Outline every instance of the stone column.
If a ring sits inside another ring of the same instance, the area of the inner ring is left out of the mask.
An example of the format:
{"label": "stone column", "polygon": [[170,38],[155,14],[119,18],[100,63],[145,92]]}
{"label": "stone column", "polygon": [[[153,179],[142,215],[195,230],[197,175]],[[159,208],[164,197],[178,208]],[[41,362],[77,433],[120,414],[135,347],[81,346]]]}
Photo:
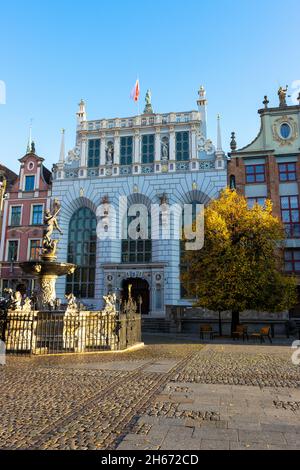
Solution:
{"label": "stone column", "polygon": [[135,131],[134,140],[134,163],[140,163],[140,134],[138,130]]}
{"label": "stone column", "polygon": [[39,286],[38,298],[38,302],[40,306],[46,306],[49,304],[55,303],[54,302],[56,298],[56,291],[55,287],[57,278],[57,275],[51,275],[43,274],[42,276],[38,278]]}
{"label": "stone column", "polygon": [[196,133],[196,129],[194,125],[191,129],[191,157],[192,159],[196,159],[197,157],[197,149],[196,140],[197,136]]}
{"label": "stone column", "polygon": [[101,134],[100,149],[100,165],[103,166],[106,164],[106,134],[104,133]]}
{"label": "stone column", "polygon": [[120,161],[120,140],[119,131],[117,131],[115,132],[114,141],[114,164],[116,164],[118,165]]}
{"label": "stone column", "polygon": [[80,163],[80,167],[84,168],[87,167],[87,139],[84,137],[81,142],[81,152]]}
{"label": "stone column", "polygon": [[157,161],[157,162],[161,160],[161,139],[160,128],[157,128],[155,134],[155,161]]}
{"label": "stone column", "polygon": [[176,159],[175,146],[175,132],[173,127],[170,127],[169,145],[169,158],[170,160],[174,160]]}

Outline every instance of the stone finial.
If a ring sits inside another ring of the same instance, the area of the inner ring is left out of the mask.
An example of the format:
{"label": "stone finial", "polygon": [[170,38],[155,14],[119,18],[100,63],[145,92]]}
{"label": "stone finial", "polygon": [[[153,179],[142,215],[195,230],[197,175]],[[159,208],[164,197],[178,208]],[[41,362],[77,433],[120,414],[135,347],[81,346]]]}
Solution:
{"label": "stone finial", "polygon": [[299,105],[300,107],[300,91],[297,98]]}
{"label": "stone finial", "polygon": [[265,108],[268,108],[269,101],[267,95],[266,96],[265,94],[263,103]]}
{"label": "stone finial", "polygon": [[231,134],[231,138],[230,147],[232,151],[235,151],[237,148],[237,144],[235,136],[235,132],[232,132]]}
{"label": "stone finial", "polygon": [[31,143],[31,153],[34,154],[35,154],[36,150],[35,148],[35,144],[33,140]]}

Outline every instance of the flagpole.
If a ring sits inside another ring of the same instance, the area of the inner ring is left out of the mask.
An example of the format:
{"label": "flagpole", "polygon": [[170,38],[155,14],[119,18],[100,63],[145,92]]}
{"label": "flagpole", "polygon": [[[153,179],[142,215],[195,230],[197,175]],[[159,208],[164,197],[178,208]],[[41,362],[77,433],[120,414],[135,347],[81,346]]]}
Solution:
{"label": "flagpole", "polygon": [[[139,95],[138,97],[137,103],[138,113],[138,117],[140,114],[140,110],[139,99]],[[137,74],[137,80],[139,84],[139,74]]]}

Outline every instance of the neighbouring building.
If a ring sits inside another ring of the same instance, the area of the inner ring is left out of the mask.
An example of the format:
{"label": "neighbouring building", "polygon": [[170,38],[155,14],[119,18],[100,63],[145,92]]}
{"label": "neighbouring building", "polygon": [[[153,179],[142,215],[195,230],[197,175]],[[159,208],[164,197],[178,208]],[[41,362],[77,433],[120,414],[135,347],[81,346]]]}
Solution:
{"label": "neighbouring building", "polygon": [[6,197],[7,191],[9,191],[14,181],[16,180],[17,176],[16,174],[5,166],[0,163],[0,243],[1,241],[2,228],[3,218],[3,214],[4,202]]}
{"label": "neighbouring building", "polygon": [[45,209],[49,208],[51,192],[51,173],[43,164],[44,159],[36,155],[34,143],[32,143],[25,156],[20,159],[20,170],[19,175],[10,187],[6,189],[6,197],[3,206],[3,221],[0,244],[0,293],[5,287],[10,287],[24,293],[30,294],[34,287],[34,279],[23,273],[19,265],[20,262],[31,260],[38,259],[43,233],[43,217]]}
{"label": "neighbouring building", "polygon": [[[289,274],[296,274],[300,287],[300,203],[299,198],[300,190],[300,93],[298,99],[299,105],[288,105],[286,99],[287,90],[281,87],[278,92],[279,105],[275,107],[269,107],[269,101],[266,95],[263,102],[264,107],[258,110],[261,120],[261,127],[258,135],[250,144],[238,150],[234,132],[232,134],[230,160],[228,164],[228,184],[247,197],[250,208],[255,203],[264,204],[266,198],[271,199],[273,204],[273,214],[282,219],[286,229],[287,238],[284,256],[285,260],[285,271]],[[300,307],[292,310],[292,315],[300,312]]]}
{"label": "neighbouring building", "polygon": [[[101,240],[96,233],[97,219],[96,212],[100,203],[108,203],[114,206],[117,219],[119,215],[119,196],[126,196],[128,207],[125,215],[129,223],[132,218],[128,210],[134,204],[144,204],[150,210],[151,204],[161,205],[165,203],[180,205],[198,203],[206,204],[227,185],[227,158],[222,149],[220,123],[218,117],[218,139],[216,147],[207,136],[206,109],[207,105],[205,89],[201,87],[199,91],[198,109],[185,112],[155,113],[152,108],[151,95],[147,92],[144,114],[131,117],[87,120],[85,103],[81,100],[77,116],[76,146],[65,156],[63,132],[60,158],[53,171],[52,197],[61,200],[60,225],[63,232],[59,245],[58,260],[73,262],[79,266],[74,274],[57,280],[57,293],[61,299],[70,291],[88,305],[97,307],[101,305],[103,295],[111,291],[124,298],[131,283],[133,296],[140,301],[141,313],[153,318],[165,318],[167,306],[181,306],[190,304],[180,283],[180,270],[187,268],[181,263],[182,243],[177,239],[163,239],[133,240],[126,237],[113,240]],[[152,222],[149,217],[149,229]]]}

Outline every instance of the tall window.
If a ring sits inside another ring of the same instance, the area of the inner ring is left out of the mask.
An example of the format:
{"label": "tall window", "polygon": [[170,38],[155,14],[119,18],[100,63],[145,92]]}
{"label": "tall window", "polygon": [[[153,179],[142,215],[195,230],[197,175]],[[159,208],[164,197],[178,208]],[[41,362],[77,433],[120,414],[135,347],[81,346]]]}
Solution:
{"label": "tall window", "polygon": [[29,259],[32,260],[37,260],[39,259],[41,244],[40,245],[40,240],[30,240],[29,255]]}
{"label": "tall window", "polygon": [[100,162],[100,139],[90,139],[88,142],[88,167],[90,168],[99,166]]}
{"label": "tall window", "polygon": [[300,237],[300,229],[299,206],[299,200],[297,195],[293,196],[281,196],[280,201],[281,199],[281,217],[283,222],[285,226],[287,237],[291,238],[296,237]]}
{"label": "tall window", "polygon": [[[151,218],[152,217],[148,216],[148,239],[139,239],[135,240],[128,237],[128,239],[122,241],[122,263],[137,263],[150,262],[152,258],[152,242],[150,238],[151,236]],[[127,229],[130,223],[137,217],[135,216],[127,216]]]}
{"label": "tall window", "polygon": [[21,206],[12,206],[11,209],[11,214],[10,225],[13,226],[19,226],[21,223]]}
{"label": "tall window", "polygon": [[299,273],[300,271],[300,250],[296,250],[290,249],[284,251],[284,261],[285,271],[289,273]]}
{"label": "tall window", "polygon": [[33,175],[28,175],[30,176],[25,176],[25,191],[32,191],[34,190],[35,182],[35,176]]}
{"label": "tall window", "polygon": [[31,224],[34,225],[41,225],[43,222],[43,205],[33,205],[32,208],[32,219]]}
{"label": "tall window", "polygon": [[184,161],[189,160],[189,132],[177,132],[176,135],[176,160],[180,161]]}
{"label": "tall window", "polygon": [[259,164],[257,165],[247,165],[245,166],[246,172],[246,183],[261,183],[265,182],[265,165],[263,164]]}
{"label": "tall window", "polygon": [[278,163],[279,175],[279,179],[281,182],[292,181],[296,181],[296,163],[280,163],[279,165]]}
{"label": "tall window", "polygon": [[132,164],[133,148],[133,140],[132,136],[128,136],[124,137],[121,137],[120,142],[120,164],[123,165],[128,165]]}
{"label": "tall window", "polygon": [[12,262],[13,262],[17,261],[18,257],[18,241],[16,240],[10,240],[8,243],[8,250],[7,257],[7,261]]}
{"label": "tall window", "polygon": [[154,160],[154,135],[152,134],[150,135],[143,135],[142,138],[142,163],[152,163]]}
{"label": "tall window", "polygon": [[[183,239],[181,240],[180,241],[180,274],[182,274],[188,271],[188,265],[185,259],[186,250],[185,249],[185,245],[186,241]],[[192,223],[194,224],[196,220],[197,214],[197,206],[198,202],[194,201],[190,204],[192,204]],[[188,294],[188,289],[184,286],[182,282],[180,284],[181,298],[189,298],[192,296]],[[183,231],[184,223],[184,216],[183,214],[182,223],[182,229]]]}
{"label": "tall window", "polygon": [[68,255],[68,262],[74,263],[78,266],[74,273],[67,276],[66,289],[66,293],[72,293],[79,298],[93,298],[95,289],[96,250],[96,217],[92,211],[88,208],[81,208],[73,214],[69,226]]}
{"label": "tall window", "polygon": [[266,199],[265,197],[248,197],[247,200],[248,205],[249,209],[253,208],[254,205],[257,204],[261,206],[264,206]]}

